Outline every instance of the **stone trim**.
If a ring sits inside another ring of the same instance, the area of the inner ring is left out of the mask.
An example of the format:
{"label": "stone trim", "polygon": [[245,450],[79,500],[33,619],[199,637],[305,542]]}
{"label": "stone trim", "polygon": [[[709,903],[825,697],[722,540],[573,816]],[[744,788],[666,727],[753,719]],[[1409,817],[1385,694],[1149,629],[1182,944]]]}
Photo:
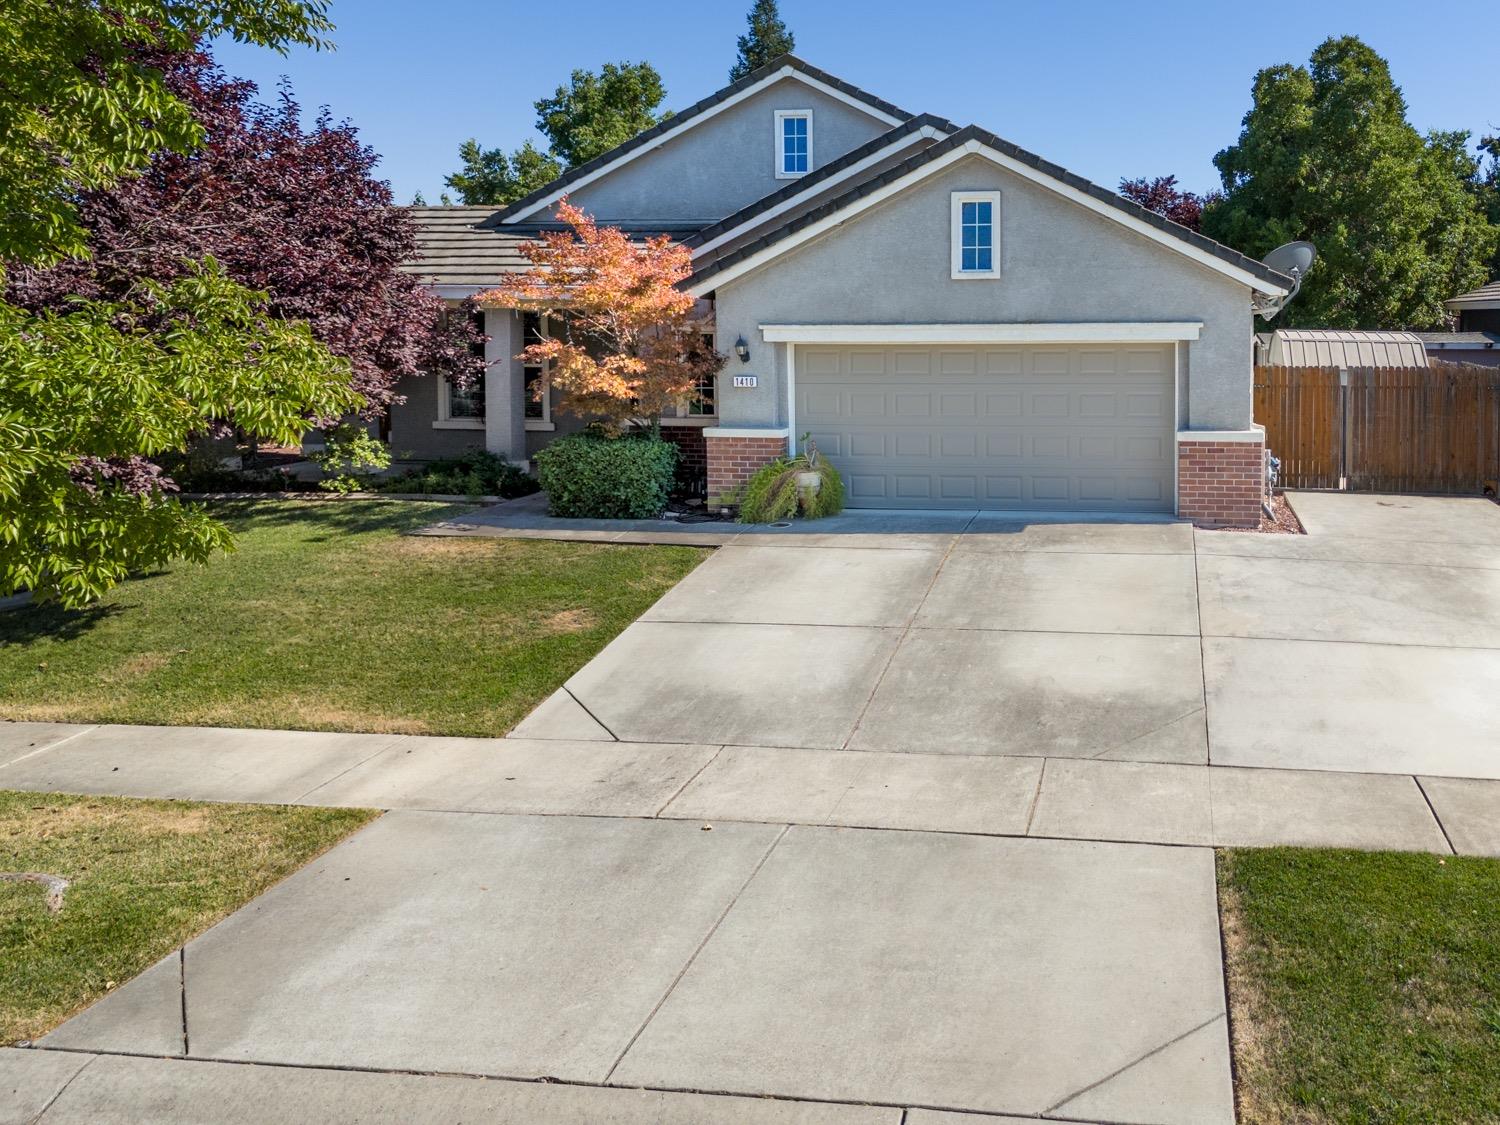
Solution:
{"label": "stone trim", "polygon": [[1177,448],[1178,462],[1178,514],[1202,527],[1258,527],[1265,490],[1264,445],[1259,441],[1248,441],[1236,437],[1227,441],[1179,440]]}

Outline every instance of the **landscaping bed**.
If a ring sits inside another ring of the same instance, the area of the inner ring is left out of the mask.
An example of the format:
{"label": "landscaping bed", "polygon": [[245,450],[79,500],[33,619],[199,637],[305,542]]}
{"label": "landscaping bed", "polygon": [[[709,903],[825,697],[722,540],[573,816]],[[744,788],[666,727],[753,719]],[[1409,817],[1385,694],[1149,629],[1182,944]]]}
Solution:
{"label": "landscaping bed", "polygon": [[1467,857],[1293,849],[1230,850],[1220,854],[1219,873],[1240,1116],[1243,1125],[1347,1123],[1362,1125],[1443,1125],[1500,1121],[1500,861]]}
{"label": "landscaping bed", "polygon": [[36,1038],[105,993],[122,984],[378,815],[368,810],[194,803],[0,791],[0,871],[48,873],[68,880],[57,909],[48,908],[45,886],[0,880],[0,1046]]}
{"label": "landscaping bed", "polygon": [[687,546],[631,547],[532,540],[415,537],[402,534],[469,510],[462,506],[373,500],[338,503],[254,501],[217,503],[212,510],[236,532],[239,549],[202,567],[184,565],[130,581],[84,612],[34,605],[0,616],[0,717],[22,720],[177,724],[492,736],[502,735],[703,559],[707,552]]}

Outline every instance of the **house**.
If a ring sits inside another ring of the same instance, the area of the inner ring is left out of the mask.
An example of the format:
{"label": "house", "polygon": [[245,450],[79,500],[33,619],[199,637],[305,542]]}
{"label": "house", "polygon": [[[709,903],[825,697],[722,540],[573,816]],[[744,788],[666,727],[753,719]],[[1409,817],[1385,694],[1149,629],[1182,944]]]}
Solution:
{"label": "house", "polygon": [[[851,507],[1179,513],[1205,524],[1253,524],[1260,514],[1264,433],[1252,423],[1252,305],[1286,297],[1291,279],[978,128],[904,110],[792,56],[784,56],[505,208],[420,208],[422,255],[408,266],[439,293],[456,300],[523,266],[516,247],[554,222],[554,205],[565,195],[602,223],[641,233],[668,232],[693,251],[695,271],[685,284],[711,314],[717,349],[731,357],[718,379],[665,428],[705,470],[710,494],[725,494],[808,432],[844,476]],[[546,375],[512,359],[528,337],[556,329],[525,313],[486,311],[491,367],[482,387],[463,395],[437,381],[412,382],[390,422],[394,447],[432,457],[475,443],[520,459],[577,423],[526,392]]]}
{"label": "house", "polygon": [[1429,359],[1419,334],[1401,331],[1313,329],[1278,329],[1274,332],[1256,334],[1256,364],[1261,366],[1358,368],[1375,367],[1387,368],[1426,367]]}
{"label": "house", "polygon": [[1443,333],[1418,333],[1430,355],[1436,361],[1500,366],[1500,279],[1495,279],[1478,289],[1446,301],[1445,305],[1456,320],[1456,331]]}

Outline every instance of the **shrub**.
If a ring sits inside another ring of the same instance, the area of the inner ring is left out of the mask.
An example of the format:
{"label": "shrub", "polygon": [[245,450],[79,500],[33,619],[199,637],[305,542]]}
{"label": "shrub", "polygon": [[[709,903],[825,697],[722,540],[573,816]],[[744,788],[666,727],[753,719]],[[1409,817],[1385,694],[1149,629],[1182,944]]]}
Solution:
{"label": "shrub", "polygon": [[[798,514],[810,520],[838,514],[843,509],[844,491],[841,478],[831,464],[822,458],[813,442],[804,435],[804,452],[792,458],[780,458],[759,469],[746,484],[740,504],[739,521],[746,523],[767,523],[788,519]],[[820,482],[817,488],[804,488],[799,483],[800,474],[817,472]]]}
{"label": "shrub", "polygon": [[569,435],[552,442],[536,456],[541,486],[548,493],[550,513],[562,517],[646,519],[657,516],[665,507],[672,487],[678,452],[674,443],[639,433],[615,438],[587,432]]}
{"label": "shrub", "polygon": [[537,480],[499,455],[486,450],[473,450],[454,458],[434,461],[380,481],[376,487],[378,492],[462,495],[469,496],[496,495],[506,499],[528,495],[538,491]]}
{"label": "shrub", "polygon": [[391,462],[389,448],[362,425],[344,422],[326,432],[324,449],[309,452],[308,457],[320,467],[325,475],[317,486],[324,490],[341,494],[358,491],[368,483],[370,474],[388,468]]}

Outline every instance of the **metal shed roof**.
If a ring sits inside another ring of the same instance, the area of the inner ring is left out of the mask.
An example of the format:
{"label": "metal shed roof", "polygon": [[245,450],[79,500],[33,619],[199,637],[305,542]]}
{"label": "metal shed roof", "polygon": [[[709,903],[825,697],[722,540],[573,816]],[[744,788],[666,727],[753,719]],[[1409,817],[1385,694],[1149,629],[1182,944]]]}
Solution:
{"label": "metal shed roof", "polygon": [[1428,367],[1427,354],[1422,341],[1415,333],[1399,331],[1301,329],[1278,329],[1271,336],[1264,362],[1271,366],[1296,367]]}

